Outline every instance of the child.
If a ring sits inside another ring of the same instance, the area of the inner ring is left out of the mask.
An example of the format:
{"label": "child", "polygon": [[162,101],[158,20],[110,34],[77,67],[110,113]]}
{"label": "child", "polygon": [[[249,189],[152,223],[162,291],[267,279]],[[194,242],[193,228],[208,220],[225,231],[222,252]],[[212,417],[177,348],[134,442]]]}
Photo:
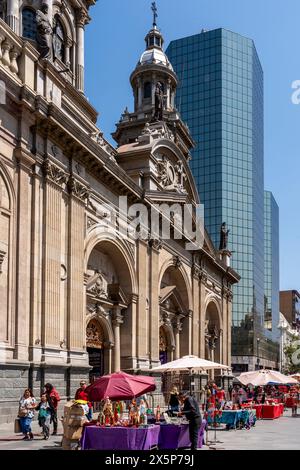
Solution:
{"label": "child", "polygon": [[44,437],[44,439],[48,439],[50,435],[50,428],[51,410],[50,406],[47,400],[47,395],[42,393],[41,397],[41,401],[35,409],[39,411],[38,416],[38,421],[40,428],[41,426],[43,431]]}

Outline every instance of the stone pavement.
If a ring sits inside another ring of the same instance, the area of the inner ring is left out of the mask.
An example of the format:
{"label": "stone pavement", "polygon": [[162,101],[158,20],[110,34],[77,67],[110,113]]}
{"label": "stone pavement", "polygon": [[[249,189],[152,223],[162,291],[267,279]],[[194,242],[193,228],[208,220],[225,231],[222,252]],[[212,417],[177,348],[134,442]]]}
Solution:
{"label": "stone pavement", "polygon": [[[291,409],[285,412],[283,417],[273,420],[258,420],[255,426],[249,430],[233,430],[229,431],[223,430],[218,430],[216,434],[216,440],[221,442],[208,446],[212,449],[221,450],[300,450],[300,414],[295,418],[291,416]],[[214,431],[209,431],[208,439],[214,442]]]}
{"label": "stone pavement", "polygon": [[[285,412],[284,417],[274,420],[263,420],[257,421],[256,426],[250,430],[240,430],[234,431],[218,430],[216,434],[217,438],[222,443],[212,444],[203,448],[206,450],[210,449],[221,450],[300,450],[300,415],[296,418],[291,417],[291,410]],[[23,441],[21,434],[14,434],[14,424],[4,424],[0,426],[0,450],[61,450],[62,432],[62,426],[59,421],[58,436],[50,436],[49,440],[44,440],[39,427],[37,421],[33,421],[33,426],[34,440],[30,441]],[[208,437],[209,441],[214,441],[214,431],[208,431]]]}

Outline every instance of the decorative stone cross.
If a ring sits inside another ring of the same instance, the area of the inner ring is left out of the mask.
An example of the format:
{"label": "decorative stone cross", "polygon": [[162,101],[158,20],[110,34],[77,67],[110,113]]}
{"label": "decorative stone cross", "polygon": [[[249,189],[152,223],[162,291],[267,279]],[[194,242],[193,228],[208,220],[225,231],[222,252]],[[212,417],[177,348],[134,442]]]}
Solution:
{"label": "decorative stone cross", "polygon": [[158,16],[157,12],[157,8],[155,0],[153,3],[152,1],[152,5],[151,8],[153,12],[153,27],[157,26],[157,25],[156,21]]}

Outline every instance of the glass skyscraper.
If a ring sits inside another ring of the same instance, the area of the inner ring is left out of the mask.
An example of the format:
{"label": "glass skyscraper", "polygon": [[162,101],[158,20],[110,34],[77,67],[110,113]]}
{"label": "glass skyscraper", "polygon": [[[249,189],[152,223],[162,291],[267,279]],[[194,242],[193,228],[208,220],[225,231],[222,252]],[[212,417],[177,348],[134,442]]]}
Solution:
{"label": "glass skyscraper", "polygon": [[232,326],[232,360],[236,372],[249,370],[264,363],[256,358],[276,359],[275,349],[267,338],[270,334],[265,334],[264,293],[264,119],[263,73],[253,40],[224,29],[215,29],[171,42],[166,52],[178,76],[180,83],[177,93],[176,104],[184,120],[188,125],[196,143],[191,166],[198,188],[201,201],[204,205],[206,227],[216,247],[219,245],[221,223],[226,222],[230,230],[229,239],[229,249],[233,252],[232,266],[241,276],[241,281],[234,288],[234,296]]}
{"label": "glass skyscraper", "polygon": [[270,336],[274,341],[279,340],[280,332],[278,328],[279,322],[279,255],[279,234],[278,230],[279,224],[279,209],[271,191],[265,191],[264,204],[265,208],[264,212],[265,216],[264,228],[265,234],[265,251],[264,249],[265,256],[264,260],[265,268],[264,274],[265,280],[265,328],[271,332]]}

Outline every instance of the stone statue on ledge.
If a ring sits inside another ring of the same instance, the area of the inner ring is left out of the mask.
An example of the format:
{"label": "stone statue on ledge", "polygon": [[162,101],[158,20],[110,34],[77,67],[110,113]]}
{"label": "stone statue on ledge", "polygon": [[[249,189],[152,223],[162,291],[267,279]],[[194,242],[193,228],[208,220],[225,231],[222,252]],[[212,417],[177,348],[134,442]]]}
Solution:
{"label": "stone statue on ledge", "polygon": [[38,10],[36,15],[37,29],[37,34],[36,38],[38,47],[38,50],[40,53],[39,59],[47,59],[52,60],[52,54],[53,42],[52,33],[53,33],[52,26],[48,14],[49,8],[47,4],[43,3],[40,10]]}
{"label": "stone statue on ledge", "polygon": [[157,82],[155,90],[155,111],[153,120],[156,121],[162,121],[163,117],[164,99],[164,97],[163,86],[161,82]]}
{"label": "stone statue on ledge", "polygon": [[219,250],[227,250],[228,248],[228,235],[230,231],[231,230],[226,230],[226,223],[224,222],[221,227],[220,234],[220,243]]}

